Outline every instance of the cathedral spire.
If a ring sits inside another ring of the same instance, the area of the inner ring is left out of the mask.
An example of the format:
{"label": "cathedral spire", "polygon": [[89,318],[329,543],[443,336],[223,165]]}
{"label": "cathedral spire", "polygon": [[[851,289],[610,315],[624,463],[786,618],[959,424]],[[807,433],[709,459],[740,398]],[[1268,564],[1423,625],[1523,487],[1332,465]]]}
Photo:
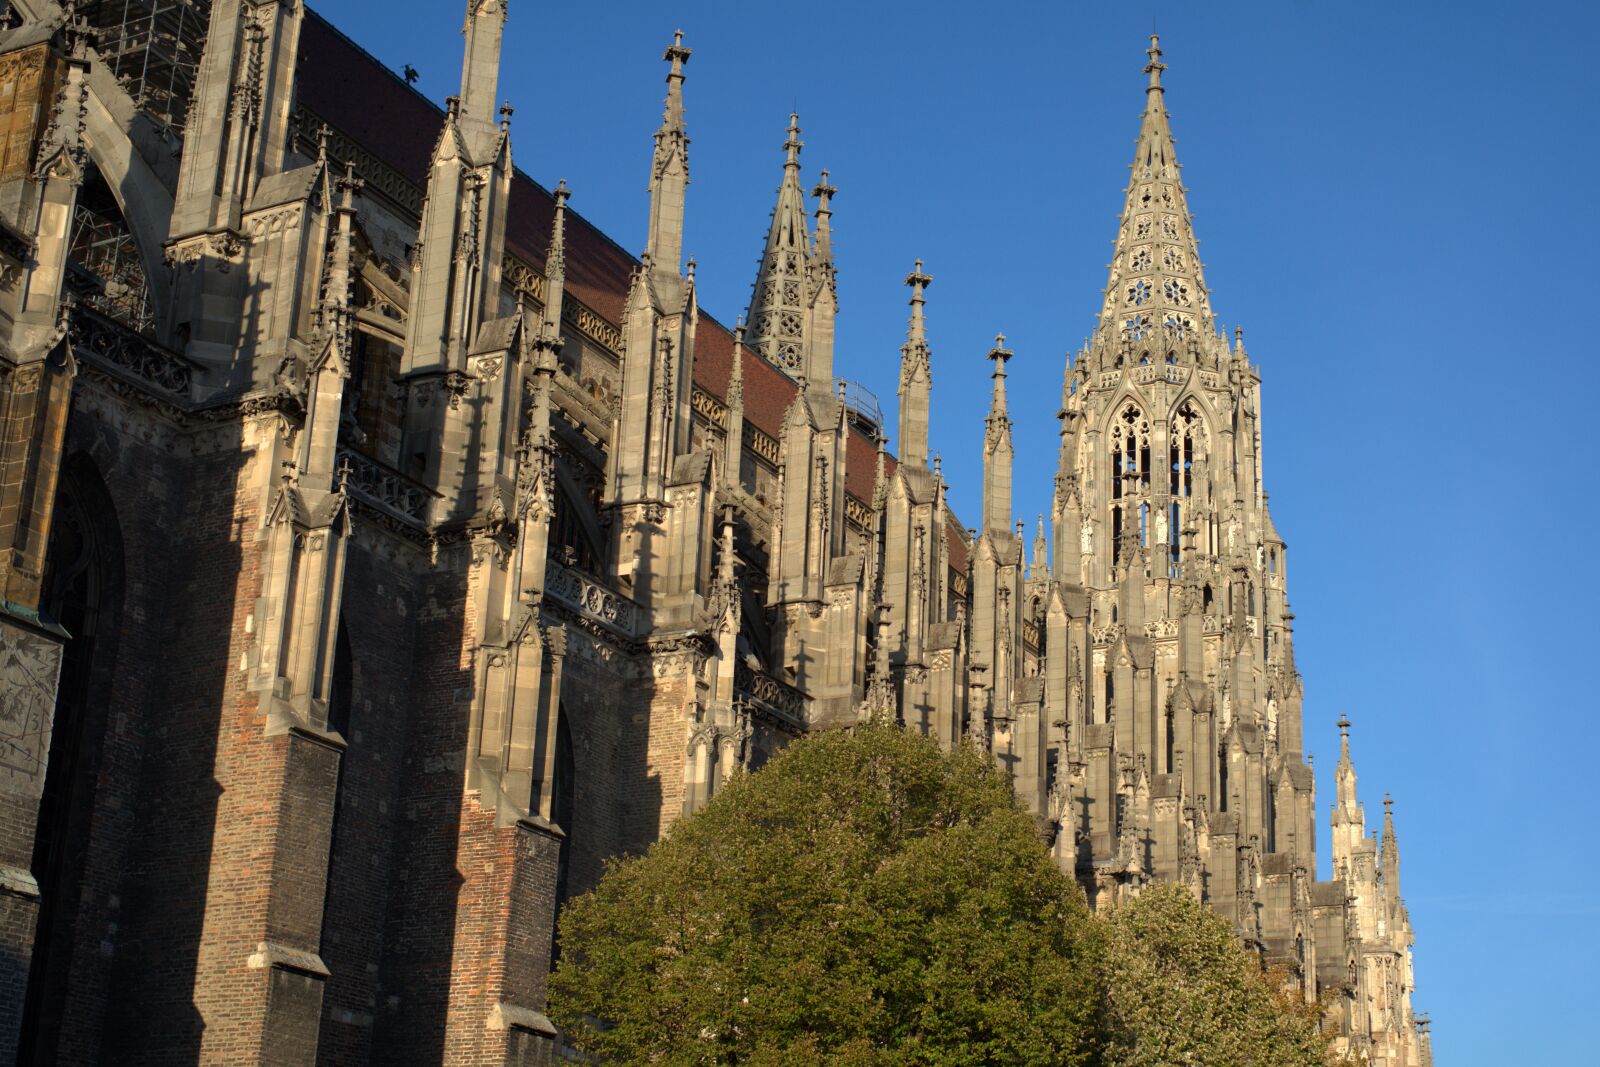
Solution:
{"label": "cathedral spire", "polygon": [[652,266],[675,274],[679,271],[682,255],[685,192],[689,180],[687,153],[689,142],[684,121],[683,86],[685,79],[684,69],[692,51],[683,45],[683,32],[679,29],[662,57],[670,65],[666,81],[668,86],[662,125],[656,134],[650,185],[650,227],[646,250]]}
{"label": "cathedral spire", "polygon": [[1214,333],[1213,319],[1164,100],[1162,50],[1153,34],[1144,71],[1149,78],[1139,137],[1099,321],[1098,341],[1166,345],[1177,360],[1186,358],[1188,342]]}
{"label": "cathedral spire", "polygon": [[997,333],[994,347],[986,357],[994,362],[991,408],[987,417],[984,453],[984,533],[1001,534],[1008,532],[1011,524],[1012,468],[1013,455],[1006,392],[1006,363],[1015,354],[1004,346],[1005,336]]}
{"label": "cathedral spire", "polygon": [[931,379],[931,354],[927,340],[924,314],[925,290],[933,281],[932,277],[924,273],[922,260],[918,259],[904,283],[912,289],[910,301],[911,311],[906,342],[903,346],[899,387],[899,429],[900,463],[912,467],[927,467],[927,457]]}
{"label": "cathedral spire", "polygon": [[822,377],[811,368],[804,324],[806,316],[806,276],[810,242],[804,196],[800,182],[799,152],[803,146],[797,114],[791,114],[784,145],[785,164],[749,308],[750,347],[768,361],[796,376],[810,380]]}

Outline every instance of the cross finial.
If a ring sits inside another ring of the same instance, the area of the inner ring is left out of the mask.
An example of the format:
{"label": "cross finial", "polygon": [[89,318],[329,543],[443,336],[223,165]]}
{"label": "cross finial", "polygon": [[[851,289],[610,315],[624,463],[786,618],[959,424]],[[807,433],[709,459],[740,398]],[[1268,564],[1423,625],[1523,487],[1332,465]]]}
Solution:
{"label": "cross finial", "polygon": [[1144,69],[1150,78],[1148,91],[1158,92],[1162,91],[1161,75],[1167,67],[1161,61],[1162,51],[1159,46],[1159,36],[1153,32],[1150,36],[1150,47],[1146,50],[1149,61]]}
{"label": "cross finial", "polygon": [[915,261],[913,271],[905,278],[905,284],[911,287],[913,291],[911,302],[915,305],[919,305],[924,301],[923,293],[925,288],[932,283],[933,279],[923,271],[923,262],[920,258]]}
{"label": "cross finial", "polygon": [[812,195],[820,201],[816,212],[820,215],[825,215],[830,212],[832,196],[837,194],[838,190],[829,183],[829,172],[826,168],[820,171],[819,180],[812,190]]}
{"label": "cross finial", "polygon": [[1391,795],[1386,792],[1383,803],[1385,809],[1386,817],[1392,814],[1393,801]]}
{"label": "cross finial", "polygon": [[787,136],[784,146],[786,153],[786,167],[799,168],[799,153],[804,144],[799,138],[801,132],[798,122],[798,116],[797,112],[791,112],[789,125],[787,129]]}
{"label": "cross finial", "polygon": [[995,340],[995,347],[988,353],[987,358],[994,361],[996,365],[995,375],[1005,376],[1005,364],[1015,353],[1003,346],[1006,339],[1004,333],[997,333]]}
{"label": "cross finial", "polygon": [[673,43],[664,51],[663,59],[672,63],[670,75],[682,76],[683,65],[687,62],[691,54],[691,50],[683,45],[684,32],[679,29],[674,31]]}
{"label": "cross finial", "polygon": [[564,206],[565,201],[569,199],[571,195],[571,191],[564,178],[560,178],[553,194],[559,206]]}

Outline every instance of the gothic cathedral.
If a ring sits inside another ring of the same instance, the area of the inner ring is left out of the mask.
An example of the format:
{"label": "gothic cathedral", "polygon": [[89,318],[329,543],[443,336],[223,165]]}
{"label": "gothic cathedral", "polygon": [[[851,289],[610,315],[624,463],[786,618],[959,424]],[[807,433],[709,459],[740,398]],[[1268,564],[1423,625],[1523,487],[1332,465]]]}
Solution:
{"label": "gothic cathedral", "polygon": [[930,438],[930,271],[912,267],[893,445],[879,404],[836,367],[833,198],[826,171],[806,190],[798,117],[789,118],[780,185],[749,307],[731,329],[701,309],[683,238],[690,148],[684,105],[690,51],[680,32],[666,48],[666,108],[650,146],[644,250],[634,258],[512,163],[512,110],[496,97],[508,0],[467,0],[460,92],[440,111],[298,0],[12,0],[0,22],[0,1052],[28,1064],[213,1062],[535,1064],[555,1062],[559,1036],[543,1012],[557,909],[597,881],[609,857],[643,850],[738,771],[755,769],[801,733],[878,718],[993,753],[1057,859],[1100,907],[1158,879],[1186,884],[1326,1014],[1343,1047],[1378,1067],[1432,1067],[1427,1021],[1412,1014],[1411,939],[1392,813],[1369,835],[1343,720],[1329,881],[1317,880],[1314,778],[1305,758],[1284,543],[1261,482],[1261,367],[1215,321],[1169,130],[1161,50],[1151,38],[1141,129],[1097,327],[1065,371],[1052,511],[1029,545],[1012,507],[1013,458],[1005,338],[995,339],[978,525],[956,519]]}

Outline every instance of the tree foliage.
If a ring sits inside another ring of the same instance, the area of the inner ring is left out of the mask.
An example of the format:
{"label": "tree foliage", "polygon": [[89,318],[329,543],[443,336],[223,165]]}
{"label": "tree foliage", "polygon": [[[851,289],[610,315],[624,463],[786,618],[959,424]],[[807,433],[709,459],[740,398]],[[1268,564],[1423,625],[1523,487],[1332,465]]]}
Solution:
{"label": "tree foliage", "polygon": [[[1172,893],[1151,893],[1102,921],[1091,917],[1080,890],[1056,868],[989,758],[968,748],[952,753],[895,726],[864,726],[854,731],[817,734],[794,744],[758,774],[733,777],[700,813],[679,823],[645,855],[613,862],[596,889],[569,904],[561,919],[562,963],[551,979],[550,1012],[576,1048],[602,1062],[680,1065],[836,1063],[845,1065],[1154,1064],[1166,1050],[1198,1049],[1196,1063],[1296,1064],[1318,1060],[1209,1057],[1204,1050],[1266,1047],[1285,1036],[1250,1013],[1276,1010],[1268,985],[1250,986],[1247,959],[1222,920],[1198,905],[1187,911]],[[1129,987],[1147,979],[1180,982],[1171,1002]],[[1204,998],[1216,996],[1223,1007],[1220,1019],[1207,1018]],[[1243,1029],[1244,1045],[1220,1033]]]}
{"label": "tree foliage", "polygon": [[1103,1003],[1102,1025],[1105,1067],[1153,1067],[1226,1064],[1236,1067],[1322,1067],[1327,1045],[1316,1030],[1317,1011],[1281,992],[1255,959],[1244,951],[1230,923],[1179,886],[1157,884],[1145,888],[1138,897],[1110,911],[1100,922],[1105,938],[1101,956]]}

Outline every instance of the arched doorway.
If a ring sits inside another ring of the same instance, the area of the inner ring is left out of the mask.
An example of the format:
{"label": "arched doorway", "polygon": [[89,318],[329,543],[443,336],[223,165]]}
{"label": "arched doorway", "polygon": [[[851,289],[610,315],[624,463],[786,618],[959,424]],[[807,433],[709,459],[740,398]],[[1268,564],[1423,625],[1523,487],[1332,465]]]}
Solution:
{"label": "arched doorway", "polygon": [[42,613],[67,631],[44,786],[39,808],[31,867],[41,894],[18,1061],[22,1065],[55,1063],[83,898],[82,882],[88,857],[89,834],[110,698],[122,597],[122,544],[110,496],[90,460],[76,455],[62,468],[47,555]]}

